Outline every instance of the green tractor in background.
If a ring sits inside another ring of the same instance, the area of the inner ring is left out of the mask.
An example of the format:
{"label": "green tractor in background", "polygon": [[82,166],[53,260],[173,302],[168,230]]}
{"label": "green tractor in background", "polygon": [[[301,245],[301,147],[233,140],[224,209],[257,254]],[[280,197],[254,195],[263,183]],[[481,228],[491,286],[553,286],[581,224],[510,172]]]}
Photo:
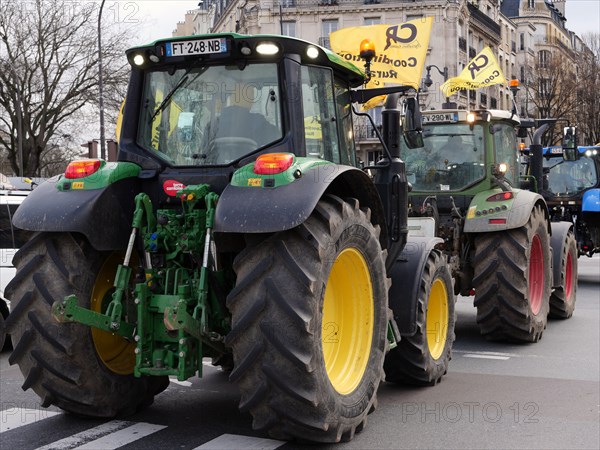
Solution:
{"label": "green tractor in background", "polygon": [[[401,156],[406,163],[408,180],[412,185],[409,201],[409,235],[439,237],[444,239],[444,251],[450,262],[456,294],[473,295],[480,331],[487,339],[520,342],[537,342],[546,328],[548,315],[567,319],[573,314],[577,285],[577,253],[572,222],[551,222],[545,199],[533,190],[517,189],[520,185],[517,135],[537,125],[531,121],[523,122],[512,112],[496,110],[440,110],[423,112],[423,149],[402,148]],[[548,125],[544,125],[535,132],[539,139]]]}
{"label": "green tractor in background", "polygon": [[[285,37],[220,34],[162,40],[127,51],[132,70],[123,117],[118,162],[87,160],[71,162],[65,173],[36,188],[15,214],[14,225],[36,233],[14,258],[17,274],[6,290],[14,308],[7,325],[15,346],[9,363],[18,364],[25,378],[23,389],[33,388],[44,406],[54,405],[81,416],[106,417],[128,414],[148,405],[168,384],[170,376],[182,380],[201,374],[204,357],[228,371],[241,392],[240,410],[251,412],[254,427],[276,438],[331,442],[352,439],[376,405],[377,388],[384,377],[393,382],[433,385],[446,373],[454,339],[454,293],[445,255],[437,248],[444,240],[434,237],[407,238],[408,186],[404,164],[399,158],[401,141],[414,148],[420,145],[420,116],[415,92],[407,87],[356,90],[366,81],[364,73],[327,50],[304,41]],[[388,93],[382,144],[385,157],[369,170],[373,177],[357,167],[353,137],[352,105]]]}

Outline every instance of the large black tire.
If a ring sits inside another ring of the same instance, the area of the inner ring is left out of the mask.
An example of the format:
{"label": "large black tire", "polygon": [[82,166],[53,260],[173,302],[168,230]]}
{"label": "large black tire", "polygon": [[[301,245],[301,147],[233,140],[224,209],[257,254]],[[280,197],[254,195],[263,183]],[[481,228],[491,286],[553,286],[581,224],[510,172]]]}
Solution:
{"label": "large black tire", "polygon": [[[229,379],[237,383],[241,392],[240,410],[252,413],[254,428],[267,432],[272,438],[325,442],[348,440],[365,425],[367,415],[376,405],[376,393],[383,376],[383,362],[388,343],[386,338],[387,324],[391,314],[387,301],[388,282],[385,273],[385,255],[379,244],[379,228],[370,224],[370,210],[360,208],[357,200],[344,201],[334,196],[328,196],[320,201],[307,221],[295,229],[278,233],[244,250],[235,260],[234,267],[237,274],[237,285],[228,297],[227,305],[232,314],[232,329],[225,342],[233,348],[234,368]],[[338,351],[346,344],[347,353]]]}
{"label": "large black tire", "polygon": [[[81,307],[91,308],[93,291],[99,305],[110,289],[116,269],[117,259],[114,254],[98,252],[82,236],[66,233],[38,233],[17,253],[13,261],[17,269],[16,275],[7,287],[7,295],[11,300],[12,311],[6,324],[15,348],[9,358],[10,364],[18,364],[24,377],[23,390],[32,389],[42,400],[42,407],[54,405],[68,412],[88,417],[109,417],[129,415],[153,402],[154,395],[165,389],[168,384],[168,377],[149,377],[135,378],[129,371],[133,369],[129,362],[133,356],[133,347],[122,339],[108,334],[97,336],[89,327],[74,323],[59,323],[51,317],[51,304],[70,294],[77,295]],[[117,343],[105,355],[104,361],[96,350],[99,339],[106,344]],[[112,352],[110,365],[123,374],[110,370],[105,363]],[[105,333],[95,329],[95,333]]]}
{"label": "large black tire", "polygon": [[556,286],[550,298],[550,304],[549,317],[555,319],[569,319],[573,314],[575,307],[577,287],[578,257],[577,243],[573,232],[569,231],[560,249],[553,249],[561,252],[560,271],[560,278],[558,286]]}
{"label": "large black tire", "polygon": [[446,374],[452,354],[452,348],[455,337],[455,306],[456,298],[454,294],[450,270],[445,257],[439,250],[433,250],[428,257],[424,268],[419,290],[416,321],[417,329],[413,336],[403,336],[397,347],[393,349],[386,355],[384,367],[386,376],[386,381],[390,382],[417,385],[435,385]]}
{"label": "large black tire", "polygon": [[494,233],[483,233],[475,235],[475,255],[473,261],[474,271],[475,305],[477,309],[477,319],[482,335],[491,340],[504,340],[518,342],[538,342],[547,324],[551,286],[550,242],[546,217],[542,209],[539,205],[534,208],[527,224],[520,228]]}

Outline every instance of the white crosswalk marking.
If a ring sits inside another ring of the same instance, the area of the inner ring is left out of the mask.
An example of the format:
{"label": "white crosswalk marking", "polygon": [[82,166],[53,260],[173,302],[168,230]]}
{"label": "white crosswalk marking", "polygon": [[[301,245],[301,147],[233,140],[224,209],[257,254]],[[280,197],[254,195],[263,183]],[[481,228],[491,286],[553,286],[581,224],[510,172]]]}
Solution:
{"label": "white crosswalk marking", "polygon": [[109,434],[103,437],[88,442],[83,445],[76,447],[76,449],[105,450],[112,450],[128,444],[166,428],[166,426],[146,423],[136,423],[128,427]]}
{"label": "white crosswalk marking", "polygon": [[77,448],[76,447],[99,438],[108,434],[127,427],[128,426],[133,424],[133,422],[121,421],[112,421],[81,432],[37,449],[38,450],[48,450],[53,449],[60,450]]}
{"label": "white crosswalk marking", "polygon": [[[35,450],[78,450],[82,449],[97,450],[114,450],[146,437],[166,428],[168,426],[139,422],[113,420],[80,432],[38,448]],[[224,434],[193,449],[211,450],[226,450],[237,448],[260,450],[273,450],[286,444],[286,442],[271,439],[229,434]],[[0,433],[38,422],[63,413],[54,411],[22,408],[10,408],[1,411],[0,428]]]}
{"label": "white crosswalk marking", "polygon": [[238,435],[224,434],[194,449],[195,450],[220,450],[239,449],[272,450],[286,444],[286,442],[264,438],[260,438]]}
{"label": "white crosswalk marking", "polygon": [[61,413],[53,411],[22,408],[8,408],[1,411],[0,418],[0,433],[43,420]]}

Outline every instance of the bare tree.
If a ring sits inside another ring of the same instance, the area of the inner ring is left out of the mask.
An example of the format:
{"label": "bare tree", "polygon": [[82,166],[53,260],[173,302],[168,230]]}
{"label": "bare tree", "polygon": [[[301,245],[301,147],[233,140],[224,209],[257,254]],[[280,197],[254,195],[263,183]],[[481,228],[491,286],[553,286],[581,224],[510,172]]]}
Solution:
{"label": "bare tree", "polygon": [[[53,161],[58,153],[56,148],[70,132],[68,126],[76,123],[79,115],[84,115],[85,109],[98,104],[98,48],[96,34],[98,7],[96,3],[84,3],[61,0],[31,0],[27,1],[3,0],[0,4],[0,154],[4,151],[14,172],[37,176],[46,164],[42,159],[47,155],[53,155]],[[125,29],[121,31],[108,29],[103,32],[104,91],[108,94],[105,102],[107,109],[118,108],[126,85],[128,69],[124,51],[127,42]],[[19,143],[22,148],[22,167],[20,166]],[[89,130],[92,136],[97,137],[99,132]]]}
{"label": "bare tree", "polygon": [[580,140],[581,144],[592,145],[600,142],[600,33],[589,33],[582,36],[584,42],[588,48],[589,52],[580,53],[578,60],[578,76],[579,84],[577,88],[577,119],[576,123],[579,128]]}
{"label": "bare tree", "polygon": [[[537,118],[553,118],[567,120],[572,123],[575,121],[576,103],[576,83],[575,66],[570,62],[571,58],[562,57],[558,51],[541,50],[534,65],[532,78],[528,87],[531,100],[535,108]],[[554,145],[560,140],[562,127],[566,123],[560,120],[554,129],[549,131],[544,138],[544,145]]]}

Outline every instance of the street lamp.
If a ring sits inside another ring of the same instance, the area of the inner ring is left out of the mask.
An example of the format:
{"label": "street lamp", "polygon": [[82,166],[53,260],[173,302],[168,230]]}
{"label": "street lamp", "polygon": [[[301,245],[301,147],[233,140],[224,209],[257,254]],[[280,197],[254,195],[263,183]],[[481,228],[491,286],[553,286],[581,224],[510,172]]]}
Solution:
{"label": "street lamp", "polygon": [[99,66],[98,71],[99,100],[100,128],[101,159],[105,159],[106,153],[105,133],[104,114],[103,84],[103,68],[102,53],[101,30],[101,20],[103,8],[105,0],[102,0],[99,11],[98,18],[98,62]]}
{"label": "street lamp", "polygon": [[[13,66],[9,63],[5,64],[8,69],[15,84],[15,112],[17,116],[17,146],[19,158],[19,177],[23,178],[24,169],[23,166],[24,161],[23,156],[23,137],[22,114],[21,103],[22,105],[22,98],[21,93],[18,87],[19,83],[18,77]],[[0,37],[5,43],[8,49],[7,39],[6,35],[0,35]]]}
{"label": "street lamp", "polygon": [[[448,72],[448,68],[444,67],[442,71],[438,66],[434,65],[429,65],[425,67],[427,72],[424,82],[426,89],[432,87],[433,83],[430,73],[431,69],[434,68],[438,71],[438,73],[444,77],[444,82],[448,80],[449,77]],[[446,102],[442,104],[442,109],[453,109],[457,108],[457,104],[453,102],[450,102],[449,97],[446,97]]]}

